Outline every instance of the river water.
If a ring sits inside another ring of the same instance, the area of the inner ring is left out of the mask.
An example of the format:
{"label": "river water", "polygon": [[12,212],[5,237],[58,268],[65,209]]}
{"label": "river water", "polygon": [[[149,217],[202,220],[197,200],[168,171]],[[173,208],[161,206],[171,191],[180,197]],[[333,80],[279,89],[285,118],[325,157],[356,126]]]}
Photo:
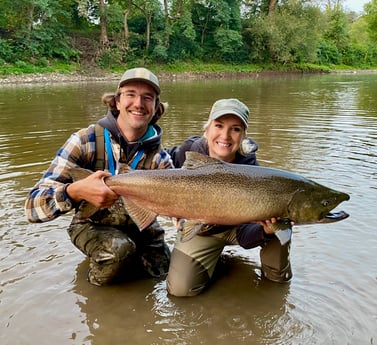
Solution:
{"label": "river water", "polygon": [[[98,120],[106,112],[100,101],[101,93],[115,91],[116,82],[102,82],[51,84],[24,84],[0,86],[0,319],[0,345],[62,345],[85,344],[108,345],[285,344],[377,344],[377,74],[348,74],[344,75],[285,76],[242,79],[194,81],[168,81],[162,83],[162,101],[170,102],[168,112],[160,121],[166,146],[177,145],[190,135],[199,133],[215,99],[236,97],[245,102],[251,110],[249,133],[259,144],[259,160],[261,164],[295,172],[330,187],[350,194],[351,199],[337,207],[351,214],[348,219],[332,224],[295,226],[291,252],[293,279],[289,284],[281,285],[261,280],[259,274],[259,249],[244,250],[237,246],[225,247],[217,280],[204,294],[193,298],[174,298],[166,294],[165,280],[146,279],[100,288],[86,283],[88,261],[71,243],[66,232],[72,214],[41,224],[29,224],[25,218],[23,208],[25,197],[70,133]],[[160,218],[166,229],[168,245],[173,245],[175,232],[169,220]]]}

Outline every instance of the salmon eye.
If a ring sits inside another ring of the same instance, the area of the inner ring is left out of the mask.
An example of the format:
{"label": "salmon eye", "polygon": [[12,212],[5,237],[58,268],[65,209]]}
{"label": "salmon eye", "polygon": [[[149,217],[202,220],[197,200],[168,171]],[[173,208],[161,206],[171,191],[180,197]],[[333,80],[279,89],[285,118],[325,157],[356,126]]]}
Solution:
{"label": "salmon eye", "polygon": [[325,207],[329,205],[329,201],[327,200],[323,200],[322,203],[323,206]]}

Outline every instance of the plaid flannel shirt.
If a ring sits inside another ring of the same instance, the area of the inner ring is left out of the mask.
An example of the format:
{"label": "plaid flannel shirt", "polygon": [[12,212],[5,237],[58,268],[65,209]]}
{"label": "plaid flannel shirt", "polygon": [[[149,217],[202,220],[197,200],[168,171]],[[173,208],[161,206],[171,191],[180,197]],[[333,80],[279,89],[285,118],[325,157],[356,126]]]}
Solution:
{"label": "plaid flannel shirt", "polygon": [[[88,128],[84,128],[73,134],[58,151],[53,161],[38,183],[33,187],[28,196],[25,203],[25,213],[28,220],[33,223],[45,222],[56,218],[68,212],[74,208],[73,204],[65,191],[68,184],[73,182],[68,170],[77,167],[93,170],[95,162],[96,150],[95,125],[90,125]],[[166,151],[162,150],[154,155],[150,169],[163,169],[172,168],[172,162],[170,157]],[[120,146],[112,140],[113,152],[120,152],[115,146]]]}

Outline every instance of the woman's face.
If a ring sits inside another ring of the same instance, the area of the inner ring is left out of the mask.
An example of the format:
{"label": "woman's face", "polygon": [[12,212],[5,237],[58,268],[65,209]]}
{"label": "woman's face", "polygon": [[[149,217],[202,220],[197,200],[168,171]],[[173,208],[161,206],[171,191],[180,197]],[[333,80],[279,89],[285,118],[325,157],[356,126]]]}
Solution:
{"label": "woman's face", "polygon": [[208,143],[210,157],[216,158],[228,162],[234,161],[237,152],[245,136],[245,129],[242,120],[234,115],[230,114],[228,115],[224,115],[217,119],[211,121],[205,132]]}

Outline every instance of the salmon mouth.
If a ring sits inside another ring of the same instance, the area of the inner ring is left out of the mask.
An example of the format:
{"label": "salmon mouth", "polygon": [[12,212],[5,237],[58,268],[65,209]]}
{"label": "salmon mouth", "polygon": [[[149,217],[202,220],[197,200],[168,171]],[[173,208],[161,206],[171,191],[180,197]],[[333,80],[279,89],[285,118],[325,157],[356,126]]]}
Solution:
{"label": "salmon mouth", "polygon": [[340,211],[338,212],[329,212],[325,217],[318,221],[318,223],[330,223],[339,221],[345,219],[349,217],[349,214],[344,211]]}

